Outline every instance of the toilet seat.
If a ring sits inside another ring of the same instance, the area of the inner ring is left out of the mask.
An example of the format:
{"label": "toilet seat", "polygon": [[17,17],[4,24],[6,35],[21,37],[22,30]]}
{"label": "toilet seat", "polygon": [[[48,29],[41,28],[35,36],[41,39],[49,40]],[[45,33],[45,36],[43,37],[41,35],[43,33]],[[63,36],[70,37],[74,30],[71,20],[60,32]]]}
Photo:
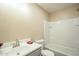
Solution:
{"label": "toilet seat", "polygon": [[41,53],[43,56],[54,56],[54,53],[52,51],[48,50],[42,50]]}

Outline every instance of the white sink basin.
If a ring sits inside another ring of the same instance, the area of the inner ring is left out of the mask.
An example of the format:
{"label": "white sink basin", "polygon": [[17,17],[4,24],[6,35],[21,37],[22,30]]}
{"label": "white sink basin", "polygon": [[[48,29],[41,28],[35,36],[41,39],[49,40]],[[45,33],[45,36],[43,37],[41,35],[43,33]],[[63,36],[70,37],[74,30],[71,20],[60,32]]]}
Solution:
{"label": "white sink basin", "polygon": [[[23,47],[18,47],[9,49],[3,50],[6,52],[3,52],[4,54],[8,56],[12,55],[13,56],[20,55],[24,55],[28,52],[26,51],[29,51],[30,47],[25,46]],[[7,52],[7,50],[8,50],[8,51]],[[25,54],[25,52],[26,52],[26,53]]]}

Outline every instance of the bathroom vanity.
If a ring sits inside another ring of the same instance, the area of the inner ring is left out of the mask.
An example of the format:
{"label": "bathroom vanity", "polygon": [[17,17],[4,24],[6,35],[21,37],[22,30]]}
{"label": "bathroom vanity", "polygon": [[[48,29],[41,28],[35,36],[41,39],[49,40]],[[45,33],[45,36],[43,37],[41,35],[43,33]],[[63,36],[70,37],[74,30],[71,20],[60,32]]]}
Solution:
{"label": "bathroom vanity", "polygon": [[11,47],[1,48],[0,51],[0,56],[40,56],[41,54],[41,45],[37,44],[38,43],[34,43],[32,44],[25,44],[21,46],[13,48]]}

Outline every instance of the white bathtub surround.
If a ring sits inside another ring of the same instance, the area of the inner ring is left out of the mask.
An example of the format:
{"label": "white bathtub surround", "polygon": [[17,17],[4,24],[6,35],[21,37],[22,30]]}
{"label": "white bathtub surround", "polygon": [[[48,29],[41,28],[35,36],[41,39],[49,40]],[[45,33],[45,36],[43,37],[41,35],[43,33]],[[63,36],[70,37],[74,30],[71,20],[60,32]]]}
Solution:
{"label": "white bathtub surround", "polygon": [[45,41],[46,43],[46,47],[52,50],[54,50],[63,54],[68,55],[74,56],[75,55],[79,56],[79,46],[78,48],[79,44],[79,16],[78,18],[74,18],[67,20],[63,20],[55,22],[48,22],[49,24],[48,28],[49,36],[46,37],[50,38]]}
{"label": "white bathtub surround", "polygon": [[[19,47],[12,48],[12,46],[8,46],[4,48],[0,49],[0,56],[26,56],[24,55],[28,56],[27,55],[31,56],[29,55],[33,56],[37,56],[41,54],[41,45],[37,44],[38,43],[29,44],[22,42],[21,43]],[[38,54],[37,52],[38,50]],[[21,44],[22,44],[22,45],[21,46]]]}

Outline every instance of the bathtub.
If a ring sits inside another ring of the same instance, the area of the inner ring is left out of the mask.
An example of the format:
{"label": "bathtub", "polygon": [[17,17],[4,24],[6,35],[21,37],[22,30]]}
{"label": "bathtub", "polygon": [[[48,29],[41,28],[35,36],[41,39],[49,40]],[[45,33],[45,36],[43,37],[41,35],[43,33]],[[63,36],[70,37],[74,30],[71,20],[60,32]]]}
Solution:
{"label": "bathtub", "polygon": [[54,52],[55,56],[79,56],[79,51],[77,49],[68,47],[62,45],[52,44],[48,44],[44,47]]}

